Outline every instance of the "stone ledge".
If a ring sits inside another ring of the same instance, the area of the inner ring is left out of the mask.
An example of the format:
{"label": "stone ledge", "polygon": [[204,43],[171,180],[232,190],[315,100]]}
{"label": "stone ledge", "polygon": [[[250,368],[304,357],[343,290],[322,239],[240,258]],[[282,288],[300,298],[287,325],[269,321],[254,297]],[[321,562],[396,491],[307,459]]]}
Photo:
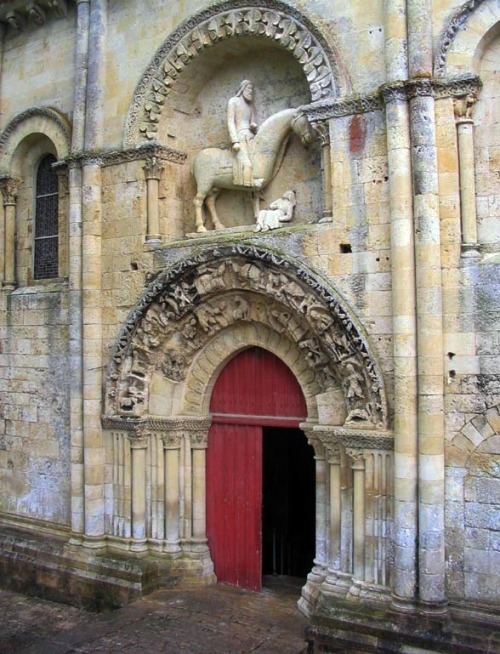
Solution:
{"label": "stone ledge", "polygon": [[0,584],[7,589],[92,610],[101,610],[119,607],[161,588],[204,586],[215,581],[215,575],[207,573],[201,560],[184,557],[173,558],[153,557],[134,558],[122,555],[91,552],[81,547],[69,545],[66,539],[61,537],[42,537],[6,527],[0,535]]}
{"label": "stone ledge", "polygon": [[336,599],[333,608],[320,607],[311,615],[311,622],[305,631],[310,654],[343,652],[348,651],[352,654],[367,654],[371,652],[402,652],[423,653],[483,654],[487,652],[492,654],[500,652],[500,635],[497,622],[486,623],[469,618],[450,617],[430,618],[420,615],[403,615],[387,609]]}

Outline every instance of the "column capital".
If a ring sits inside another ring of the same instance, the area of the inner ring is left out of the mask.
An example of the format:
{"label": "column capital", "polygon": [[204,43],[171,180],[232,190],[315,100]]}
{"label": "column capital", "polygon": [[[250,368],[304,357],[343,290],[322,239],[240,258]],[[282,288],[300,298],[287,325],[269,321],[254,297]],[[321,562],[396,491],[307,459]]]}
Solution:
{"label": "column capital", "polygon": [[380,87],[380,92],[385,104],[399,102],[406,102],[408,98],[405,83],[406,82],[398,80],[384,84]]}
{"label": "column capital", "polygon": [[405,82],[405,87],[407,92],[408,98],[413,99],[419,97],[434,97],[435,93],[434,84],[432,79],[427,77],[420,78],[411,79]]}
{"label": "column capital", "polygon": [[361,471],[365,469],[365,455],[364,450],[355,448],[346,448],[346,454],[351,458],[352,462],[352,469],[355,470],[361,470]]}
{"label": "column capital", "polygon": [[457,124],[469,123],[473,125],[472,112],[478,99],[476,93],[471,91],[467,94],[460,97],[455,97],[453,100],[453,104],[455,120]]}
{"label": "column capital", "polygon": [[330,145],[330,140],[329,125],[327,121],[312,121],[312,127],[318,138],[322,147],[326,147]]}
{"label": "column capital", "polygon": [[0,178],[0,190],[3,196],[4,205],[15,205],[18,193],[22,183],[20,179],[12,177],[6,175],[1,177]]}
{"label": "column capital", "polygon": [[150,439],[150,434],[140,431],[127,432],[127,436],[130,444],[131,449],[145,449],[148,447]]}
{"label": "column capital", "polygon": [[171,432],[167,432],[162,435],[163,445],[164,449],[174,450],[180,448],[183,436],[183,433],[179,431],[175,431]]}
{"label": "column capital", "polygon": [[145,174],[146,181],[151,179],[155,180],[159,180],[164,169],[164,166],[162,162],[157,156],[148,157],[143,167]]}

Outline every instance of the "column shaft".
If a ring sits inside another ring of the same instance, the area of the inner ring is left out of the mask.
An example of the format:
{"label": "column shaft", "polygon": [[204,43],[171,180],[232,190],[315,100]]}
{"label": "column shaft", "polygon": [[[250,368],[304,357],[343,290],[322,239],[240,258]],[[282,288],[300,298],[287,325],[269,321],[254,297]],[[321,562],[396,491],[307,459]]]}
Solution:
{"label": "column shaft", "polygon": [[205,449],[199,448],[193,450],[193,538],[197,541],[206,542],[206,456]]}
{"label": "column shaft", "polygon": [[86,104],[85,139],[85,149],[90,150],[97,150],[102,148],[104,135],[104,102],[106,87],[106,56],[107,34],[107,8],[108,0],[91,0],[89,23],[88,75],[87,80]]}
{"label": "column shaft", "polygon": [[329,567],[335,570],[340,570],[341,566],[341,481],[340,456],[338,453],[330,459],[330,487],[329,528],[330,532],[329,537],[330,542],[329,561]]}
{"label": "column shaft", "polygon": [[461,120],[457,122],[460,186],[460,196],[462,227],[462,242],[464,245],[477,246],[476,197],[475,192],[474,161],[473,128],[473,120]]}
{"label": "column shaft", "polygon": [[146,536],[146,455],[147,443],[145,439],[139,439],[130,437],[132,458],[131,466],[132,470],[132,538],[138,543],[133,543],[131,549],[136,551],[144,549]]}
{"label": "column shaft", "polygon": [[166,516],[165,514],[166,524],[165,529],[166,539],[171,545],[178,546],[179,538],[179,502],[180,498],[179,493],[179,449],[165,449],[165,473],[166,477],[165,484],[165,506]]}
{"label": "column shaft", "polygon": [[13,289],[16,287],[15,260],[15,242],[16,220],[16,203],[9,202],[4,204],[5,220],[5,242],[4,265],[4,288]]}
{"label": "column shaft", "polygon": [[357,459],[353,463],[352,467],[353,473],[353,576],[355,580],[362,581],[365,577],[365,471],[364,461],[361,455],[356,454]]}

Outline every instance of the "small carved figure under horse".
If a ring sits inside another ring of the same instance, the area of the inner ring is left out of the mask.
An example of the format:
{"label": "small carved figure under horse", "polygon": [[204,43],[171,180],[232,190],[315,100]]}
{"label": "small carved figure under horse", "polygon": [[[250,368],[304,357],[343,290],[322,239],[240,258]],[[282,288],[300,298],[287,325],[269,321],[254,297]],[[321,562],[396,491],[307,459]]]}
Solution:
{"label": "small carved figure under horse", "polygon": [[217,148],[208,148],[200,151],[193,161],[191,170],[196,182],[197,192],[194,202],[196,215],[196,232],[206,232],[203,214],[204,203],[209,211],[215,230],[224,228],[217,215],[215,202],[222,189],[237,190],[251,193],[256,221],[259,214],[259,193],[276,175],[282,162],[290,130],[294,131],[300,138],[303,145],[307,146],[313,141],[313,133],[305,114],[299,109],[286,109],[271,116],[261,125],[252,143],[253,154],[252,158],[254,187],[238,186],[233,183],[233,155],[230,151]]}

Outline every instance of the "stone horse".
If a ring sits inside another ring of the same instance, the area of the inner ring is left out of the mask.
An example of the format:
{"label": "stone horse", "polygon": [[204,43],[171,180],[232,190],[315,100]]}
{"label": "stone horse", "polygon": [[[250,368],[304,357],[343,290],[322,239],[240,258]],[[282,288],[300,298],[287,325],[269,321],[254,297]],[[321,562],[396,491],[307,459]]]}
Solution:
{"label": "stone horse", "polygon": [[200,151],[193,160],[191,171],[196,181],[197,193],[194,202],[196,214],[196,232],[206,232],[203,215],[204,203],[209,211],[215,230],[224,228],[217,215],[215,202],[222,189],[239,190],[251,193],[255,219],[257,219],[259,212],[259,192],[268,185],[277,173],[282,162],[290,130],[294,131],[300,138],[303,145],[307,147],[313,141],[313,133],[306,116],[300,108],[281,110],[264,121],[252,142],[251,161],[252,159],[254,185],[251,187],[234,185],[233,180],[233,155],[230,151],[217,148],[208,148]]}

